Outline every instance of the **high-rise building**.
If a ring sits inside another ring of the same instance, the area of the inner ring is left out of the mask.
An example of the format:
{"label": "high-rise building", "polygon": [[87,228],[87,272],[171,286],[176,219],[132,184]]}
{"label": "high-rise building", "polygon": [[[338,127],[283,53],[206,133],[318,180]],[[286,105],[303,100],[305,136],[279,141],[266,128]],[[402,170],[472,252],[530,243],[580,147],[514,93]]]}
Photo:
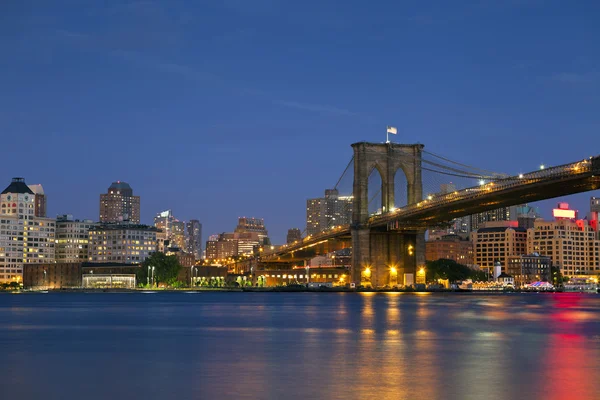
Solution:
{"label": "high-rise building", "polygon": [[41,263],[53,263],[55,259],[55,220],[34,215],[36,202],[35,194],[26,184],[23,178],[13,178],[12,182],[0,195],[0,282],[22,282],[23,266],[28,264]]}
{"label": "high-rise building", "polygon": [[590,202],[590,212],[593,212],[600,213],[600,198],[595,197],[591,197]]}
{"label": "high-rise building", "polygon": [[89,235],[89,261],[96,263],[104,263],[113,262],[131,264],[137,264],[141,263],[153,253],[157,250],[157,228],[145,225],[125,224],[103,224],[97,226],[90,230]]}
{"label": "high-rise building", "polygon": [[202,255],[202,224],[197,220],[190,220],[186,225],[187,234],[186,236],[187,246],[187,252],[193,254],[196,260],[200,259]]}
{"label": "high-rise building", "polygon": [[[240,234],[236,233],[224,233],[217,235],[211,235],[206,243],[206,260],[218,260],[239,255],[239,242],[238,238]],[[254,236],[258,241],[258,235],[255,231]]]}
{"label": "high-rise building", "polygon": [[265,227],[263,218],[254,218],[240,217],[238,220],[238,224],[234,232],[237,233],[257,233],[258,241],[260,245],[267,244],[269,243],[268,238],[268,232]]}
{"label": "high-rise building", "polygon": [[38,217],[46,217],[46,199],[45,195],[44,190],[41,184],[33,184],[28,186],[34,194],[35,200],[34,215]]}
{"label": "high-rise building", "polygon": [[325,191],[325,197],[321,198],[307,199],[306,217],[306,232],[310,235],[321,232],[334,226],[350,224],[352,219],[352,196],[339,196],[338,189],[329,189]]}
{"label": "high-rise building", "polygon": [[475,231],[481,227],[487,222],[506,221],[516,221],[516,206],[511,207],[504,207],[471,215],[471,224],[470,228],[471,232]]}
{"label": "high-rise building", "polygon": [[186,243],[186,234],[185,223],[182,221],[176,220],[171,223],[170,239],[169,237],[170,243],[170,247],[178,248],[183,252],[186,248],[187,244]]}
{"label": "high-rise building", "polygon": [[57,218],[56,222],[55,259],[57,263],[75,263],[88,261],[89,239],[89,231],[97,225],[92,220],[80,220],[74,219],[72,215],[62,215]]}
{"label": "high-rise building", "polygon": [[474,262],[481,268],[487,269],[491,271],[498,261],[502,267],[502,272],[506,272],[508,257],[526,254],[527,244],[527,230],[523,228],[519,228],[516,222],[506,222],[503,224],[500,222],[486,224],[491,227],[485,226],[471,233],[471,240],[473,244]]}
{"label": "high-rise building", "polygon": [[554,210],[555,221],[536,220],[533,228],[528,229],[528,252],[550,257],[553,265],[559,268],[564,276],[597,275],[600,271],[600,242],[592,225],[586,220],[577,220],[575,211],[559,205],[559,208]]}
{"label": "high-rise building", "polygon": [[251,255],[255,253],[265,246],[270,244],[267,231],[264,225],[264,219],[241,217],[238,220],[238,224],[234,232],[222,233],[218,235],[211,235],[206,243],[206,259],[215,260],[242,255]]}
{"label": "high-rise building", "polygon": [[286,239],[286,243],[290,244],[296,241],[300,241],[302,239],[302,235],[300,229],[296,228],[291,228],[293,229],[289,229],[287,235]]}
{"label": "high-rise building", "polygon": [[140,224],[140,196],[133,196],[133,191],[129,184],[121,181],[117,181],[112,183],[108,189],[108,193],[100,195],[100,222],[105,223],[116,223],[129,222],[133,224]]}
{"label": "high-rise building", "polygon": [[426,261],[435,261],[441,259],[450,259],[456,261],[457,263],[470,266],[474,264],[473,255],[473,246],[471,242],[457,235],[446,235],[434,240],[428,240],[425,245]]}
{"label": "high-rise building", "polygon": [[488,222],[507,221],[517,221],[519,227],[527,229],[532,226],[535,219],[540,218],[541,216],[537,207],[533,207],[526,205],[519,205],[517,206],[503,207],[493,210],[487,211],[469,216],[470,218],[470,230],[474,231]]}
{"label": "high-rise building", "polygon": [[170,248],[177,248],[181,250],[187,250],[185,223],[174,217],[171,210],[167,210],[158,214],[154,219],[155,227],[163,231],[166,235],[165,244]]}
{"label": "high-rise building", "polygon": [[171,226],[172,222],[176,220],[173,215],[171,210],[167,210],[159,213],[157,215],[154,219],[154,226],[159,229],[163,231],[168,237],[171,231]]}
{"label": "high-rise building", "polygon": [[533,227],[536,220],[542,217],[537,207],[533,207],[526,205],[516,206],[515,211],[516,209],[516,219],[520,228],[528,229]]}
{"label": "high-rise building", "polygon": [[208,260],[214,260],[218,259],[218,251],[217,247],[218,239],[218,234],[216,238],[212,235],[206,243],[205,254],[205,258]]}

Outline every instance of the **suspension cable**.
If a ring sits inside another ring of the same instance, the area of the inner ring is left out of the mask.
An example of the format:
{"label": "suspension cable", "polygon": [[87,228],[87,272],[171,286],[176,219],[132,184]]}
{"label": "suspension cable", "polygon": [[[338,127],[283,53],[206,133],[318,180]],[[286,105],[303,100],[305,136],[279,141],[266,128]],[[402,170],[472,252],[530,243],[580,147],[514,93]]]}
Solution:
{"label": "suspension cable", "polygon": [[334,187],[334,189],[337,189],[338,186],[341,181],[344,177],[353,161],[354,161],[354,154],[351,158],[351,159],[340,177],[336,183]]}
{"label": "suspension cable", "polygon": [[503,173],[499,173],[492,171],[471,166],[454,161],[426,150],[422,150],[424,154],[425,153],[443,160],[469,169],[478,170],[483,172],[490,173],[493,175],[499,175],[508,176],[507,174]]}

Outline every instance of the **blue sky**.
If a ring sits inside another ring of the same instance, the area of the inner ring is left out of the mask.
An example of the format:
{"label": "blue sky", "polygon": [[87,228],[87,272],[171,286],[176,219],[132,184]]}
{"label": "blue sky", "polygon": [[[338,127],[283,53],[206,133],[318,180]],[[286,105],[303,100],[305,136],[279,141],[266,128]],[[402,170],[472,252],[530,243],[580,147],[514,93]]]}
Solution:
{"label": "blue sky", "polygon": [[[541,163],[556,165],[600,153],[600,3],[593,1],[512,0],[502,1],[349,1],[219,0],[187,1],[6,0],[0,4],[0,136],[3,142],[0,181],[8,185],[12,176],[24,176],[28,183],[42,183],[48,195],[50,215],[68,213],[80,218],[98,219],[98,196],[115,180],[126,180],[142,198],[142,222],[150,223],[157,212],[170,207],[180,219],[200,218],[205,235],[234,229],[238,215],[263,217],[276,243],[283,241],[288,228],[305,226],[305,198],[320,196],[325,188],[333,186],[351,156],[351,142],[384,140],[386,125],[399,126],[398,142],[423,142],[428,150],[471,165],[509,173],[534,170]],[[566,199],[587,213],[589,192]],[[549,209],[557,199],[541,204]]]}

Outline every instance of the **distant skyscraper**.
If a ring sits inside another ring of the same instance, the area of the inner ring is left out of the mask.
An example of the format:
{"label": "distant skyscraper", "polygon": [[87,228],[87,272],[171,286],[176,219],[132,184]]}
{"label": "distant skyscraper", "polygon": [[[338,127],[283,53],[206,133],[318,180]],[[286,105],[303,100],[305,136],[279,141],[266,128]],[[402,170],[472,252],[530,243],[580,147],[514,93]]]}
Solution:
{"label": "distant skyscraper", "polygon": [[202,254],[202,224],[197,220],[190,220],[186,225],[186,231],[187,251],[192,254],[197,260],[201,258]]}
{"label": "distant skyscraper", "polygon": [[167,210],[158,214],[154,219],[155,227],[166,233],[165,241],[166,239],[168,242],[168,247],[177,248],[183,250],[187,250],[185,223],[174,217],[171,210]]}
{"label": "distant skyscraper", "polygon": [[590,202],[590,211],[593,212],[600,213],[600,198],[595,197],[591,197]]}
{"label": "distant skyscraper", "polygon": [[21,282],[23,274],[23,265],[37,263],[55,263],[55,219],[40,217],[35,216],[35,194],[26,184],[23,178],[13,178],[12,182],[0,195],[0,282]]}
{"label": "distant skyscraper", "polygon": [[350,224],[352,216],[352,196],[339,196],[337,189],[329,189],[325,191],[325,197],[321,198],[307,199],[306,233],[310,235],[318,233],[334,226]]}
{"label": "distant skyscraper", "polygon": [[108,190],[108,194],[100,194],[100,222],[105,223],[119,223],[124,221],[128,221],[134,224],[140,224],[140,196],[133,196],[133,191],[129,184],[125,182],[118,181],[112,183]]}
{"label": "distant skyscraper", "polygon": [[[268,243],[268,232],[265,227],[263,218],[254,218],[240,217],[238,220],[238,224],[235,230],[235,233],[247,233],[254,232],[258,234],[258,239],[261,245]],[[267,242],[264,241],[267,240]]]}
{"label": "distant skyscraper", "polygon": [[289,229],[287,234],[286,241],[288,244],[301,240],[301,233],[300,229],[296,228],[291,228],[293,229]]}
{"label": "distant skyscraper", "polygon": [[33,184],[28,186],[34,194],[35,198],[35,202],[34,215],[38,217],[46,217],[46,199],[45,195],[44,190],[41,184]]}

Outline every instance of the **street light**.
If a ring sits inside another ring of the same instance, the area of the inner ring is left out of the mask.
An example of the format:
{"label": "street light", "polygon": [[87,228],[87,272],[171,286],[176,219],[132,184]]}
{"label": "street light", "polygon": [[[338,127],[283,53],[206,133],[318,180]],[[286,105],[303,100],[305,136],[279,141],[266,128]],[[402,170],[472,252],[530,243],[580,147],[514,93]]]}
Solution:
{"label": "street light", "polygon": [[192,266],[191,269],[190,280],[191,278],[191,286],[193,289],[194,285],[194,276],[197,272],[197,267]]}
{"label": "street light", "polygon": [[150,284],[150,271],[151,267],[149,266],[148,265],[147,281],[147,286],[151,285]]}

